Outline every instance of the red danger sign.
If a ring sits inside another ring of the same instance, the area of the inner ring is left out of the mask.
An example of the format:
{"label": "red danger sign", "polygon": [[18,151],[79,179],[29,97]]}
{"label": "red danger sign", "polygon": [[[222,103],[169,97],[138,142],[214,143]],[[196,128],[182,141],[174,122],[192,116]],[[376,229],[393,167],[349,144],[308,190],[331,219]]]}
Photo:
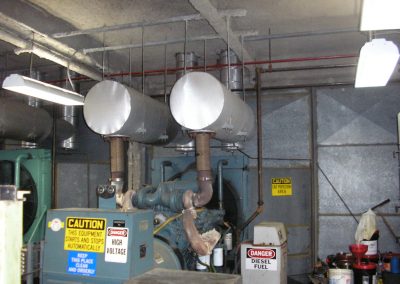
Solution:
{"label": "red danger sign", "polygon": [[247,248],[247,256],[248,258],[252,258],[271,259],[275,259],[276,257],[276,253],[275,249],[261,249],[251,248]]}
{"label": "red danger sign", "polygon": [[112,228],[108,228],[107,231],[107,236],[114,236],[127,237],[128,233],[128,230],[126,229],[120,229]]}

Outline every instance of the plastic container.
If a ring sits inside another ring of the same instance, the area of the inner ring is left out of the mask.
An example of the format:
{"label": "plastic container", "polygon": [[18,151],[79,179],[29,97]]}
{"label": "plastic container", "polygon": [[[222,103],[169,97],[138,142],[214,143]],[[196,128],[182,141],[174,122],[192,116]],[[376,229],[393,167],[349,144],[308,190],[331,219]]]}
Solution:
{"label": "plastic container", "polygon": [[233,245],[232,242],[232,233],[227,233],[224,238],[224,242],[226,250],[228,251],[232,250]]}
{"label": "plastic container", "polygon": [[329,269],[328,274],[329,284],[352,284],[354,283],[353,276],[353,271],[349,269]]}
{"label": "plastic container", "polygon": [[216,267],[222,267],[223,265],[223,248],[221,247],[215,247],[213,251],[213,265]]}
{"label": "plastic container", "polygon": [[358,263],[353,265],[354,277],[354,284],[377,284],[376,277],[376,264],[372,263]]}
{"label": "plastic container", "polygon": [[[203,263],[209,265],[210,265],[210,255],[205,255],[207,256],[199,256],[199,260]],[[205,266],[201,264],[199,263],[201,262],[196,262],[196,270],[201,271],[206,271],[208,268]]]}
{"label": "plastic container", "polygon": [[378,241],[376,240],[368,241],[364,241],[364,240],[359,243],[369,246],[368,247],[367,252],[365,254],[366,256],[377,255],[378,251]]}
{"label": "plastic container", "polygon": [[391,270],[390,268],[391,273],[398,274],[400,273],[400,268],[399,257],[397,256],[392,256],[390,263]]}

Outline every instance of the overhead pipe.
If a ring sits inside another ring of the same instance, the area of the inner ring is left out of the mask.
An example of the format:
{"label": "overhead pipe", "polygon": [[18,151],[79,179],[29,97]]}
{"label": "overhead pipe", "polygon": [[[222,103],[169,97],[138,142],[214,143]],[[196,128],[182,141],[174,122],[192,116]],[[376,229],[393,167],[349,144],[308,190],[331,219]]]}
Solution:
{"label": "overhead pipe", "polygon": [[[283,63],[298,62],[320,61],[327,60],[347,59],[354,58],[354,59],[358,58],[358,55],[352,54],[344,54],[342,55],[332,55],[313,57],[285,58],[287,59],[268,60],[250,61],[242,63],[234,63],[230,65],[231,67],[244,65],[246,66]],[[175,74],[176,72],[184,70],[184,67],[174,67],[174,68],[146,70],[144,72],[145,76],[158,75],[163,75],[166,71],[168,75],[169,74]],[[106,78],[112,78],[120,76],[125,76],[140,77],[144,74],[141,70],[140,72],[121,72],[108,74],[104,74]],[[216,70],[228,67],[228,64],[216,64],[212,65],[207,65],[207,71]],[[313,69],[318,69],[318,66],[306,66],[304,67],[295,67],[296,70],[291,70],[289,67],[285,70],[281,70],[282,72],[287,71],[294,71],[301,70],[301,68]],[[187,67],[187,71],[204,70],[204,66],[196,66],[194,67]],[[79,76],[70,79],[74,81],[87,80],[86,76]],[[46,82],[53,84],[63,82],[66,80],[61,78],[60,80],[54,80]],[[336,68],[334,67],[329,67],[329,65],[324,65],[323,69]],[[339,67],[352,67],[354,66],[340,65]],[[270,72],[274,72],[275,69],[271,69]]]}
{"label": "overhead pipe", "polygon": [[80,63],[76,63],[69,58],[61,54],[51,50],[45,47],[40,46],[11,33],[4,31],[0,29],[0,39],[13,45],[21,49],[15,51],[17,55],[21,53],[27,52],[32,53],[40,57],[54,62],[58,64],[68,68],[71,70],[86,76],[94,80],[98,81],[102,81],[102,74],[87,66]]}
{"label": "overhead pipe", "polygon": [[0,25],[4,26],[14,33],[20,34],[22,38],[32,38],[32,42],[29,43],[33,46],[34,42],[38,43],[68,58],[72,58],[82,63],[93,67],[101,69],[103,66],[96,62],[94,59],[80,51],[70,47],[67,45],[35,29],[0,12]]}
{"label": "overhead pipe", "polygon": [[[117,31],[126,29],[130,29],[167,24],[185,21],[205,20],[198,12],[197,14],[193,14],[173,17],[154,21],[153,22],[149,21],[138,22],[122,24],[107,26],[96,28],[55,33],[52,36],[55,38],[60,38],[71,37],[81,35],[86,35],[96,33],[101,33],[113,31]],[[234,17],[241,17],[246,15],[247,11],[244,9],[230,9],[226,10],[219,10],[218,12],[222,18],[227,16]]]}
{"label": "overhead pipe", "polygon": [[237,232],[237,239],[239,242],[241,232],[260,214],[262,213],[264,208],[263,189],[264,185],[263,180],[263,137],[262,124],[261,91],[261,75],[262,71],[258,68],[256,70],[256,76],[257,82],[256,80],[257,88],[256,97],[257,119],[257,155],[258,187],[258,195],[257,208],[252,214],[239,228]]}

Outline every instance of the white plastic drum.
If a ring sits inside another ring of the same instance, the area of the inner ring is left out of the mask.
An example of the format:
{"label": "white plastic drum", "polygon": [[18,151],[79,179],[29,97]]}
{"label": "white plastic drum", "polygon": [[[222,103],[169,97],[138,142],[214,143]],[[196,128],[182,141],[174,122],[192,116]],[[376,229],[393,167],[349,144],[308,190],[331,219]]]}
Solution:
{"label": "white plastic drum", "polygon": [[[210,265],[210,255],[205,255],[207,256],[199,256],[199,260],[203,263],[209,265]],[[201,270],[199,271],[206,270],[207,270],[207,267],[203,265],[198,262],[196,262],[196,270]]]}
{"label": "white plastic drum", "polygon": [[354,284],[353,271],[349,269],[329,269],[329,284]]}

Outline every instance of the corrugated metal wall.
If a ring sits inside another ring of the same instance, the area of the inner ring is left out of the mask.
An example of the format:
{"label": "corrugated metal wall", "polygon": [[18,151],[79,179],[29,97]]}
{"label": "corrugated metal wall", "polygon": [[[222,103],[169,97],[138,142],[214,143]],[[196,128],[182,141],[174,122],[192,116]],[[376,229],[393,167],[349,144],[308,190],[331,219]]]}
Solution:
{"label": "corrugated metal wall", "polygon": [[[266,91],[262,93],[263,155],[264,179],[264,191],[265,211],[254,221],[253,225],[264,220],[269,221],[277,221],[285,223],[288,233],[288,275],[296,279],[296,275],[308,273],[311,268],[311,151],[311,93],[307,90],[292,90],[288,91]],[[271,178],[290,177],[292,181],[292,196],[272,196]],[[257,201],[257,162],[254,158],[250,163],[249,186],[249,208],[255,208]],[[252,157],[257,157],[257,149],[256,136],[246,144],[244,151]],[[247,100],[254,108],[255,98],[252,96]],[[252,236],[252,226],[250,226],[249,235]]]}
{"label": "corrugated metal wall", "polygon": [[[316,118],[316,146],[318,166],[317,173],[319,193],[319,250],[318,255],[323,258],[327,255],[341,251],[348,251],[348,245],[355,242],[354,237],[357,226],[356,222],[331,186],[335,188],[349,208],[355,214],[362,213],[385,199],[389,198],[393,201],[376,211],[390,215],[385,217],[394,230],[396,234],[400,234],[400,218],[392,216],[399,198],[399,182],[398,161],[394,154],[397,149],[397,114],[400,110],[400,86],[390,86],[383,88],[373,88],[355,89],[351,87],[341,88],[327,88],[315,90]],[[380,232],[379,247],[381,251],[396,250],[400,249],[380,216],[377,221]]]}

